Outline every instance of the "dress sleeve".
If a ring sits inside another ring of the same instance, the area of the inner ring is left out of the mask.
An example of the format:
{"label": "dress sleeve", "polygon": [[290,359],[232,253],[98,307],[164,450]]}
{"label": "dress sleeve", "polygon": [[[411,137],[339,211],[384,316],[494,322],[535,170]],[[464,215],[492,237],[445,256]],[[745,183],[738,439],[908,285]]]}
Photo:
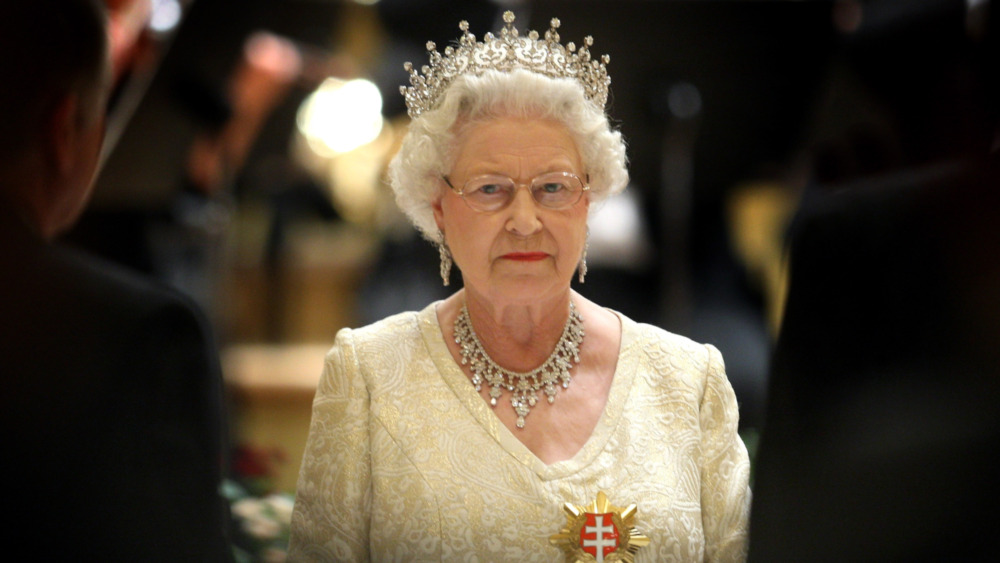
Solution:
{"label": "dress sleeve", "polygon": [[289,561],[369,561],[369,520],[371,497],[371,475],[369,439],[369,394],[355,349],[351,330],[345,329],[339,332],[334,345],[327,355],[323,374],[314,400],[310,429],[301,466],[291,527]]}
{"label": "dress sleeve", "polygon": [[750,465],[747,450],[738,432],[738,406],[734,391],[726,376],[723,360],[719,351],[711,345],[706,345],[709,356],[705,388],[700,407],[700,421],[702,441],[701,477],[702,481],[701,497],[703,525],[706,539],[706,560],[713,562],[743,562],[746,557],[749,514],[751,495],[749,488]]}

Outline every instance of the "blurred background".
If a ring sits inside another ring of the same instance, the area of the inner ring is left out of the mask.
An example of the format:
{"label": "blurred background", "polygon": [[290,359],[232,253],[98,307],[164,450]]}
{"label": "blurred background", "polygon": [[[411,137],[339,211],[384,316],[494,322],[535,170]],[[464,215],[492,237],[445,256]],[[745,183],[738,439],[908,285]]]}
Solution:
{"label": "blurred background", "polygon": [[518,29],[546,30],[551,16],[560,17],[564,42],[594,35],[594,53],[611,55],[609,114],[627,139],[631,184],[623,195],[605,203],[592,219],[587,281],[577,291],[631,317],[720,347],[741,406],[741,427],[750,441],[763,420],[770,349],[779,333],[785,283],[784,251],[787,231],[804,196],[819,187],[915,162],[938,150],[961,152],[982,125],[970,106],[937,98],[942,84],[959,99],[977,92],[963,81],[969,73],[942,71],[949,53],[977,43],[988,2],[972,0],[871,1],[501,0],[110,0],[117,88],[109,107],[108,141],[93,203],[69,241],[174,285],[199,301],[215,323],[229,394],[234,471],[264,479],[271,490],[292,493],[324,354],[339,328],[360,326],[399,311],[416,310],[456,289],[440,287],[436,249],[419,238],[396,208],[382,176],[408,122],[399,88],[407,80],[403,62],[426,63],[425,41],[445,45],[458,37],[458,20],[467,20],[476,36],[499,29],[502,10],[515,11]]}

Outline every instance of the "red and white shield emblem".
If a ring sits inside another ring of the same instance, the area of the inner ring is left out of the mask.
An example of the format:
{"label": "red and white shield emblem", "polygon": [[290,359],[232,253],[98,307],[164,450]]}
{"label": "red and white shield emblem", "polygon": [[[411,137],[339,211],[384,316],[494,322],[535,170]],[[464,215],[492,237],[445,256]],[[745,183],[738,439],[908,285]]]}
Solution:
{"label": "red and white shield emblem", "polygon": [[585,514],[586,519],[580,531],[580,545],[583,551],[593,556],[598,563],[603,563],[606,556],[614,552],[619,546],[619,531],[614,524],[611,513],[589,513]]}
{"label": "red and white shield emblem", "polygon": [[601,563],[611,560],[623,563],[633,563],[636,551],[640,548],[649,545],[650,539],[635,528],[637,509],[635,503],[623,508],[612,505],[603,491],[598,491],[596,500],[586,505],[579,506],[569,503],[562,505],[568,521],[559,533],[550,536],[549,540],[551,544],[560,548],[564,551],[567,563],[581,563],[585,561],[594,561]]}

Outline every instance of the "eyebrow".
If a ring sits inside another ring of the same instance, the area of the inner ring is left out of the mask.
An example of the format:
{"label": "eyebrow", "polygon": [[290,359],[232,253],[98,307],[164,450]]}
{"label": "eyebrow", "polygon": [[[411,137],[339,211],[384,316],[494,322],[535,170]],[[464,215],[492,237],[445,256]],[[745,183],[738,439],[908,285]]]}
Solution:
{"label": "eyebrow", "polygon": [[[532,175],[528,179],[533,179],[545,174],[560,172],[566,172],[574,174],[582,178],[587,174],[585,173],[579,173],[574,171],[572,166],[567,166],[555,165],[546,168]],[[491,171],[478,172],[476,168],[473,168],[474,172],[469,173],[466,180],[478,177],[487,176],[500,176],[518,180],[513,176],[504,172]],[[454,175],[448,175],[450,179]]]}

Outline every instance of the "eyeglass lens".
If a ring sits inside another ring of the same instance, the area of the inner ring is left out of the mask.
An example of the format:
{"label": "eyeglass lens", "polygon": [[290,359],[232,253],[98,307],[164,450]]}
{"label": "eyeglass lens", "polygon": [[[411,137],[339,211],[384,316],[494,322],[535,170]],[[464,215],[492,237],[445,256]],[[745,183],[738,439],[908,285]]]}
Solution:
{"label": "eyeglass lens", "polygon": [[[576,175],[566,172],[555,172],[535,177],[530,186],[530,192],[537,203],[548,208],[561,208],[571,206],[580,200],[584,187],[582,181]],[[464,186],[462,195],[473,208],[490,211],[502,209],[507,206],[513,198],[518,186],[510,177],[489,175],[472,178]]]}

